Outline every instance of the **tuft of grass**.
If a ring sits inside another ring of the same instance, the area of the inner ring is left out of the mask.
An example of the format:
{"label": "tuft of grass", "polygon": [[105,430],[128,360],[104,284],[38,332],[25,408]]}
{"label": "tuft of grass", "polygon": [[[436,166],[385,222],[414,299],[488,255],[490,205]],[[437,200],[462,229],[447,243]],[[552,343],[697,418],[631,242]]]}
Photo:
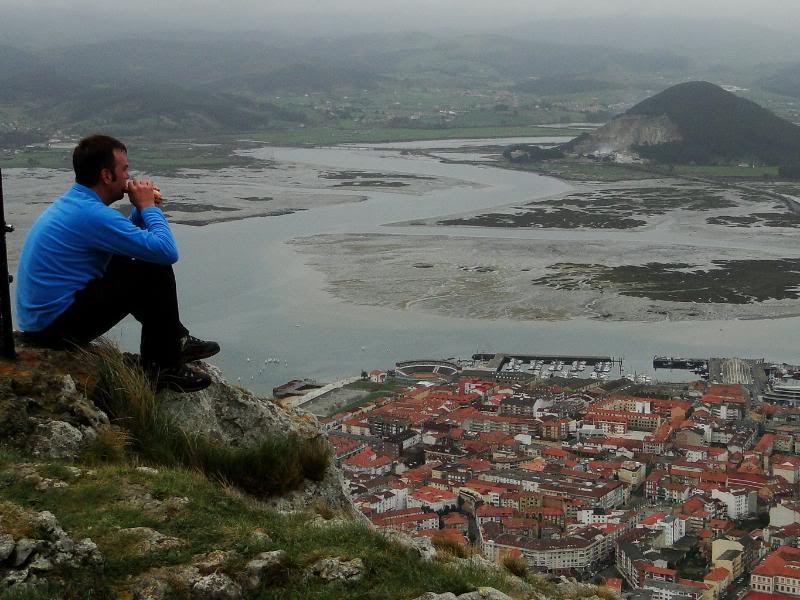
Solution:
{"label": "tuft of grass", "polygon": [[[50,586],[45,584],[45,586],[27,587],[19,589],[0,591],[0,600],[61,600],[65,597]],[[88,595],[83,597],[92,597]]]}
{"label": "tuft of grass", "polygon": [[528,566],[526,561],[520,555],[510,554],[502,558],[502,565],[512,574],[523,579],[527,578],[528,570]]}
{"label": "tuft of grass", "polygon": [[270,438],[251,448],[232,448],[213,444],[203,438],[194,438],[189,441],[190,448],[188,464],[223,482],[227,482],[258,497],[284,493],[301,487],[306,479],[321,480],[329,463],[329,451],[327,442],[322,438],[307,439],[295,434]]}
{"label": "tuft of grass", "polygon": [[100,428],[97,432],[97,437],[88,444],[83,450],[80,457],[82,462],[89,464],[96,464],[119,463],[123,462],[126,457],[126,448],[130,443],[130,434],[124,429],[114,426]]}
{"label": "tuft of grass", "polygon": [[332,520],[335,516],[335,512],[331,506],[325,501],[320,498],[312,503],[311,507],[314,512],[319,515],[326,520]]}
{"label": "tuft of grass", "polygon": [[0,446],[0,469],[10,464],[21,461],[17,452],[9,448],[4,447]]}
{"label": "tuft of grass", "polygon": [[26,537],[35,538],[38,532],[36,526],[28,514],[19,506],[10,502],[0,501],[0,524],[2,524],[2,531],[10,534],[16,539]]}
{"label": "tuft of grass", "polygon": [[[86,354],[87,360],[93,365],[97,380],[94,390],[94,400],[108,415],[114,425],[125,429],[129,434],[130,448],[146,461],[168,466],[183,466],[201,471],[208,476],[258,496],[280,494],[301,487],[306,479],[318,481],[322,479],[330,462],[330,449],[325,437],[307,438],[293,433],[273,436],[253,447],[237,448],[222,446],[202,436],[186,432],[170,417],[160,409],[154,390],[141,368],[130,362],[111,344],[107,342],[96,346]],[[109,435],[89,449],[101,456],[113,455],[114,445],[123,442],[120,438]]]}
{"label": "tuft of grass", "polygon": [[433,546],[436,548],[437,552],[457,558],[467,558],[473,554],[472,550],[468,547],[459,543],[455,540],[443,534],[434,534],[431,539]]}

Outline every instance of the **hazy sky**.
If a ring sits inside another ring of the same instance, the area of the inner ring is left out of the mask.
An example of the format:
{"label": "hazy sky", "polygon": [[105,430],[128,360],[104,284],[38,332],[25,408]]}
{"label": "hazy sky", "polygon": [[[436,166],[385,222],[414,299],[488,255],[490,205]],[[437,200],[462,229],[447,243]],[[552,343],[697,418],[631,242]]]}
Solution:
{"label": "hazy sky", "polygon": [[493,27],[519,24],[527,20],[626,15],[734,19],[791,31],[800,21],[800,0],[476,0],[230,0],[221,2],[217,0],[139,0],[127,3],[105,0],[29,0],[22,9],[19,0],[0,0],[0,8],[6,15],[33,10],[42,18],[65,11],[78,14],[88,11],[103,19],[119,19],[121,26],[126,18],[150,20],[154,23],[173,27],[236,28],[260,29],[275,27],[313,28],[318,29],[328,23],[336,32],[351,26],[356,31],[377,24],[406,29],[425,29]]}

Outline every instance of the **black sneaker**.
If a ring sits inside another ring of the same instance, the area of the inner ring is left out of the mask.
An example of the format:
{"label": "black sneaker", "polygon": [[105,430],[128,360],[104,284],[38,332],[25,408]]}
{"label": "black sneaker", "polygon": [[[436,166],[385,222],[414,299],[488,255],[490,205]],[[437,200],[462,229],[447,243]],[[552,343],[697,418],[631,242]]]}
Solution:
{"label": "black sneaker", "polygon": [[202,340],[188,334],[181,339],[181,361],[186,363],[204,359],[215,355],[220,351],[220,347],[218,343],[213,341],[208,341]]}
{"label": "black sneaker", "polygon": [[182,393],[199,391],[208,387],[212,382],[211,378],[204,373],[185,365],[178,367],[163,368],[155,371],[156,391],[166,389]]}

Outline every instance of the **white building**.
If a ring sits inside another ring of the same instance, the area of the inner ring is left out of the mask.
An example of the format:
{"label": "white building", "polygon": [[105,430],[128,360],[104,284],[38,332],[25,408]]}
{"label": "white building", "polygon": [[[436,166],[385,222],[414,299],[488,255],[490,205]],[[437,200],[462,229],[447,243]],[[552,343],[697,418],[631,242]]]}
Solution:
{"label": "white building", "polygon": [[656,513],[641,521],[636,527],[643,528],[661,532],[660,546],[671,547],[678,540],[686,535],[686,520],[668,513]]}
{"label": "white building", "polygon": [[590,571],[613,552],[613,541],[596,529],[588,528],[564,538],[546,540],[502,533],[494,539],[483,539],[482,552],[485,558],[498,563],[509,552],[518,552],[531,568],[553,571],[568,569],[579,571]]}
{"label": "white building", "polygon": [[757,496],[755,491],[750,491],[742,489],[724,490],[714,489],[712,492],[712,498],[721,500],[727,506],[727,516],[733,520],[743,519],[750,515],[755,513],[756,509]]}
{"label": "white building", "polygon": [[354,503],[361,508],[370,508],[376,513],[382,513],[390,511],[399,510],[407,508],[407,503],[408,489],[397,489],[377,492],[369,494],[364,494],[354,499]]}
{"label": "white building", "polygon": [[457,504],[457,495],[451,491],[425,486],[410,492],[407,499],[407,508],[421,508],[436,511],[441,511],[450,508],[455,508]]}
{"label": "white building", "polygon": [[771,507],[769,513],[770,517],[769,526],[772,527],[781,528],[787,525],[795,523],[800,523],[800,503],[784,500],[778,505]]}
{"label": "white building", "polygon": [[627,512],[622,510],[605,511],[597,509],[585,509],[577,511],[577,520],[580,525],[614,524],[618,524],[622,522]]}

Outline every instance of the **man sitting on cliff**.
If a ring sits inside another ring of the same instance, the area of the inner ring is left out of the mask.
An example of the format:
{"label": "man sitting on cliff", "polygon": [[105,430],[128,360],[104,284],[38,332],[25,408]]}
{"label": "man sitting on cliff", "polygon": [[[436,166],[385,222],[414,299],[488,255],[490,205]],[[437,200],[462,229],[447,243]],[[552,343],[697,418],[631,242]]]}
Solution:
{"label": "man sitting on cliff", "polygon": [[[194,338],[180,322],[175,278],[172,266],[178,259],[176,243],[166,219],[159,207],[161,195],[152,182],[129,180],[126,145],[105,135],[93,135],[80,141],[72,154],[76,183],[35,221],[23,246],[17,276],[17,317],[20,327],[34,343],[55,347],[84,345],[107,331],[127,315],[132,314],[141,324],[141,363],[155,380],[158,389],[166,388],[184,392],[202,390],[210,384],[210,377],[186,364],[212,356],[219,351],[219,344]],[[124,197],[126,192],[133,206],[129,219],[109,205]]]}

